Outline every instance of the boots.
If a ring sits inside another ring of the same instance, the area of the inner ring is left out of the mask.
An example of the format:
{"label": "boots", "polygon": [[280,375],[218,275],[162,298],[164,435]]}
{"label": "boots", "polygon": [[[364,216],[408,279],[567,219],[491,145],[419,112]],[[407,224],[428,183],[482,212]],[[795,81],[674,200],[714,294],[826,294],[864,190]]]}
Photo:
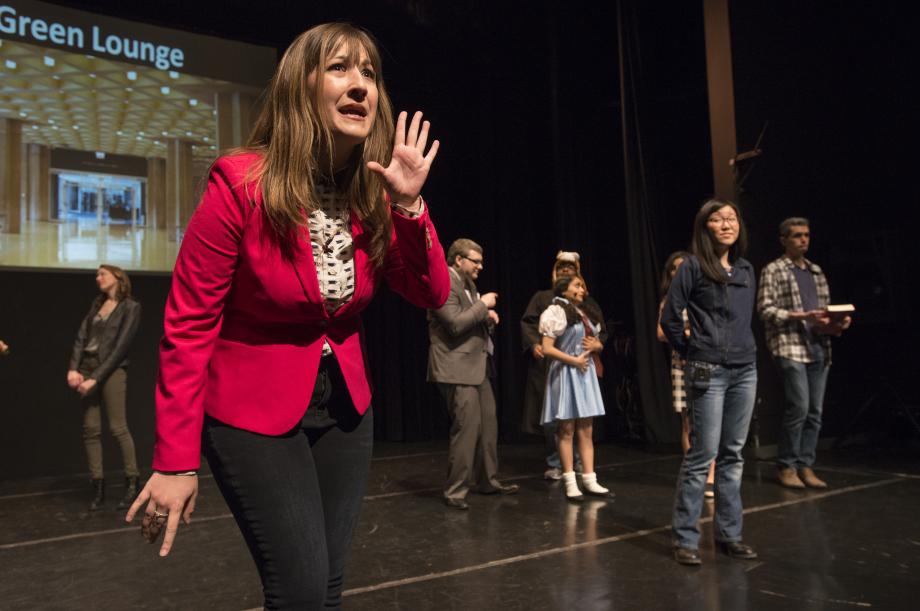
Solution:
{"label": "boots", "polygon": [[800,478],[804,483],[805,485],[811,488],[824,489],[828,487],[826,482],[817,477],[812,468],[808,467],[803,467],[799,469]]}
{"label": "boots", "polygon": [[116,507],[118,509],[127,509],[133,503],[138,491],[138,484],[139,478],[136,476],[126,477],[125,484],[125,490],[123,498],[121,499]]}
{"label": "boots", "polygon": [[105,488],[103,479],[92,479],[91,482],[94,492],[94,496],[89,506],[89,511],[96,511],[100,509],[103,504],[105,499],[104,488]]}
{"label": "boots", "polygon": [[780,485],[788,488],[799,489],[803,489],[806,487],[797,474],[795,469],[791,467],[780,467],[777,471],[777,478]]}

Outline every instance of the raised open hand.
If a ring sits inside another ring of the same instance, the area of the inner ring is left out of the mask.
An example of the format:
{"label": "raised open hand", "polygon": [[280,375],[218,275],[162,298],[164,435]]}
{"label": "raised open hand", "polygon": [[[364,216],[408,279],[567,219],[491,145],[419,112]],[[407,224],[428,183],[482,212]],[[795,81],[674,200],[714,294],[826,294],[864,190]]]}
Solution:
{"label": "raised open hand", "polygon": [[367,162],[367,168],[379,175],[393,204],[409,208],[413,207],[419,196],[439,147],[439,140],[434,140],[426,155],[425,151],[430,127],[429,121],[422,122],[422,112],[416,111],[407,132],[406,127],[407,113],[404,111],[399,113],[395,130],[393,151],[389,166],[385,168],[376,161]]}

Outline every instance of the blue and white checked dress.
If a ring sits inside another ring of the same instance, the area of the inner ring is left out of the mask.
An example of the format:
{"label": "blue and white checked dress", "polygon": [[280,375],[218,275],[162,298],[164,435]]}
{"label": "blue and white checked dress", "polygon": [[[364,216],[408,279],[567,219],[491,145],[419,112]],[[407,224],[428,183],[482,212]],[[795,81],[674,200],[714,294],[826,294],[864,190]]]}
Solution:
{"label": "blue and white checked dress", "polygon": [[[541,424],[562,420],[600,416],[605,414],[603,402],[593,359],[588,359],[588,369],[583,373],[575,367],[554,359],[549,364]],[[539,326],[541,335],[555,337],[555,348],[573,356],[577,356],[584,351],[582,344],[585,335],[583,322],[578,322],[572,326],[567,325],[565,312],[561,306],[554,304],[548,307],[541,316]],[[600,329],[599,325],[591,323],[596,337]]]}

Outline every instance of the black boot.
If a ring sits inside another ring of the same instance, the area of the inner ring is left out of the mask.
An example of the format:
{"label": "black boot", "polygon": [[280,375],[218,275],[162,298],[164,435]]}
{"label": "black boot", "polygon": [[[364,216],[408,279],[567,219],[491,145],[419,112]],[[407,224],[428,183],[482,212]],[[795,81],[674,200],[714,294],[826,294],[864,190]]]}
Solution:
{"label": "black boot", "polygon": [[94,492],[94,496],[89,507],[89,511],[95,511],[101,508],[105,498],[104,489],[104,479],[92,479],[91,481]]}
{"label": "black boot", "polygon": [[123,497],[116,507],[118,509],[127,509],[133,503],[136,496],[137,496],[138,482],[139,478],[136,476],[131,477],[127,477],[125,483],[125,491]]}

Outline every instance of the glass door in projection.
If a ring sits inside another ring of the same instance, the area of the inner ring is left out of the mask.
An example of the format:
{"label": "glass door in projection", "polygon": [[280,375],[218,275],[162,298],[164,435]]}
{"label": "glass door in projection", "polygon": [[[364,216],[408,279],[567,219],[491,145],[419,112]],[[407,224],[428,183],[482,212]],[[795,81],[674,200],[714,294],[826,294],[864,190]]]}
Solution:
{"label": "glass door in projection", "polygon": [[64,221],[96,222],[100,225],[123,225],[144,226],[146,221],[145,207],[143,200],[143,181],[136,178],[105,175],[66,173],[62,172],[58,176],[58,210],[59,218]]}

